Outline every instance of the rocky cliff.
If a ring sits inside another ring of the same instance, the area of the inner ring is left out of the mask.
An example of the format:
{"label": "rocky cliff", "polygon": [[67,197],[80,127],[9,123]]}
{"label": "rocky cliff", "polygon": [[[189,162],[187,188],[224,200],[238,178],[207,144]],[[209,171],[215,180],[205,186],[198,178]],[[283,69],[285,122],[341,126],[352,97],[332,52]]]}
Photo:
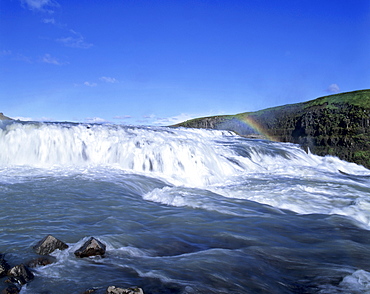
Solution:
{"label": "rocky cliff", "polygon": [[219,129],[231,130],[243,136],[260,136],[282,142],[290,142],[299,144],[304,148],[310,148],[310,152],[320,155],[333,155],[345,160],[354,162],[370,168],[370,90],[357,91],[327,96],[306,102],[271,108],[259,111],[226,116],[219,116],[195,119],[176,125],[184,127]]}
{"label": "rocky cliff", "polygon": [[3,115],[3,113],[0,113],[0,120],[12,120],[12,119],[8,117]]}

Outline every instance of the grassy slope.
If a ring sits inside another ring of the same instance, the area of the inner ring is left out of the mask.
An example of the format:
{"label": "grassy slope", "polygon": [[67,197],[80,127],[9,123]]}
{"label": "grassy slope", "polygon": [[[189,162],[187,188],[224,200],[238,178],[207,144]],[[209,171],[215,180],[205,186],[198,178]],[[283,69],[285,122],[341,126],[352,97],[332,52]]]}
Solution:
{"label": "grassy slope", "polygon": [[280,141],[297,143],[315,150],[318,155],[332,154],[349,161],[353,161],[364,165],[370,168],[370,129],[369,125],[370,117],[370,90],[361,90],[357,91],[326,96],[305,102],[280,106],[266,109],[254,112],[247,112],[234,115],[229,115],[200,118],[187,121],[176,126],[203,128],[223,128],[226,124],[230,130],[235,126],[235,122],[248,119],[252,119],[265,129],[266,133]]}
{"label": "grassy slope", "polygon": [[[254,112],[249,112],[241,113],[234,116],[251,115],[260,116],[268,112],[275,112],[295,110],[302,111],[306,110],[312,107],[323,107],[333,109],[337,109],[338,105],[342,105],[347,104],[370,109],[370,90],[359,90],[361,91],[356,91],[337,94],[321,97],[316,99],[305,102],[293,104],[289,104],[276,107],[270,108],[265,109]],[[234,115],[229,116],[233,117]]]}
{"label": "grassy slope", "polygon": [[370,90],[359,90],[361,91],[356,91],[337,94],[321,97],[316,99],[305,102],[293,104],[289,104],[265,109],[253,112],[247,112],[241,113],[234,115],[224,115],[205,117],[192,119],[175,125],[173,126],[180,126],[187,127],[193,125],[202,120],[207,119],[225,119],[242,118],[246,116],[250,116],[259,117],[273,113],[289,112],[294,111],[304,111],[311,107],[323,107],[335,109],[341,104],[348,104],[370,109]]}

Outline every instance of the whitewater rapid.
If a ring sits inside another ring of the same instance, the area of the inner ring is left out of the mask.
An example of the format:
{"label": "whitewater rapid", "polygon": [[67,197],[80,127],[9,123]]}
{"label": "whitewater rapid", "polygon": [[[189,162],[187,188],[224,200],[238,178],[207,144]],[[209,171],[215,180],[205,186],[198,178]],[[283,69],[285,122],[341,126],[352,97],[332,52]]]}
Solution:
{"label": "whitewater rapid", "polygon": [[[145,293],[218,293],[370,293],[370,287],[370,171],[362,166],[347,162],[332,156],[321,157],[304,151],[298,145],[243,138],[227,131],[99,124],[53,123],[2,121],[0,127],[0,253],[4,253],[9,263],[16,264],[32,258],[31,245],[50,233],[70,245],[68,250],[53,253],[57,261],[50,265],[34,269],[36,279],[22,288],[22,293],[82,293],[90,287],[98,287],[97,294],[103,293],[103,287],[114,285],[127,287],[137,285],[143,287]],[[107,257],[78,260],[73,253],[90,235],[107,244]]]}
{"label": "whitewater rapid", "polygon": [[307,153],[297,145],[259,140],[250,140],[236,136],[232,132],[211,130],[159,128],[153,127],[131,127],[115,125],[19,122],[3,123],[0,133],[0,168],[21,166],[45,169],[107,167],[145,175],[167,181],[172,186],[155,189],[145,194],[144,199],[176,206],[204,207],[211,206],[209,199],[193,199],[187,195],[186,189],[200,188],[209,190],[225,197],[250,200],[303,214],[319,213],[347,215],[367,227],[370,227],[370,201],[366,190],[370,180],[370,171],[363,167],[331,156],[322,157]]}

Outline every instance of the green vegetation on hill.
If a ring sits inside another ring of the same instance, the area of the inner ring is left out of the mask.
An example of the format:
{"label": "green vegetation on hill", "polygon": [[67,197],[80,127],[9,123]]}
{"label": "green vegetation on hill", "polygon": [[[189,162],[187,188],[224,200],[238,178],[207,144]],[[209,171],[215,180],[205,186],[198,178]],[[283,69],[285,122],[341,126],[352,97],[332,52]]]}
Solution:
{"label": "green vegetation on hill", "polygon": [[327,96],[322,97],[303,103],[308,105],[306,106],[312,106],[323,105],[327,104],[329,108],[330,107],[337,108],[341,104],[349,104],[360,107],[365,108],[370,108],[370,90],[363,90],[359,91],[356,91]]}
{"label": "green vegetation on hill", "polygon": [[[255,136],[263,134],[267,138],[273,138],[277,141],[297,143],[306,148],[310,148],[311,152],[320,155],[333,155],[348,161],[352,161],[370,168],[370,90],[361,90],[322,97],[306,102],[275,107],[253,112],[249,112],[233,115],[209,117],[190,120],[175,126],[231,130],[243,136]],[[258,131],[244,122],[250,122],[259,126]]]}

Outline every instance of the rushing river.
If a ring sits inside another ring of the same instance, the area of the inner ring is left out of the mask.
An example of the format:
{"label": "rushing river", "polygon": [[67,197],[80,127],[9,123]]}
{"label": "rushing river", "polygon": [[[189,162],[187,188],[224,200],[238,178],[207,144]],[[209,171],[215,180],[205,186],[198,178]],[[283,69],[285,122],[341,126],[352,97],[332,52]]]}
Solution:
{"label": "rushing river", "polygon": [[[110,284],[121,287],[138,286],[146,293],[370,293],[370,169],[332,157],[321,157],[307,153],[297,145],[242,138],[228,132],[203,130],[62,123],[0,122],[0,251],[11,266],[26,262],[35,257],[32,247],[48,233],[69,244],[68,250],[52,252],[57,262],[33,269],[35,279],[22,288],[22,293],[82,293],[89,288],[97,287],[96,293],[103,293]],[[91,235],[107,245],[106,257],[76,258],[73,253]],[[0,282],[0,290],[6,286],[4,277]]]}

